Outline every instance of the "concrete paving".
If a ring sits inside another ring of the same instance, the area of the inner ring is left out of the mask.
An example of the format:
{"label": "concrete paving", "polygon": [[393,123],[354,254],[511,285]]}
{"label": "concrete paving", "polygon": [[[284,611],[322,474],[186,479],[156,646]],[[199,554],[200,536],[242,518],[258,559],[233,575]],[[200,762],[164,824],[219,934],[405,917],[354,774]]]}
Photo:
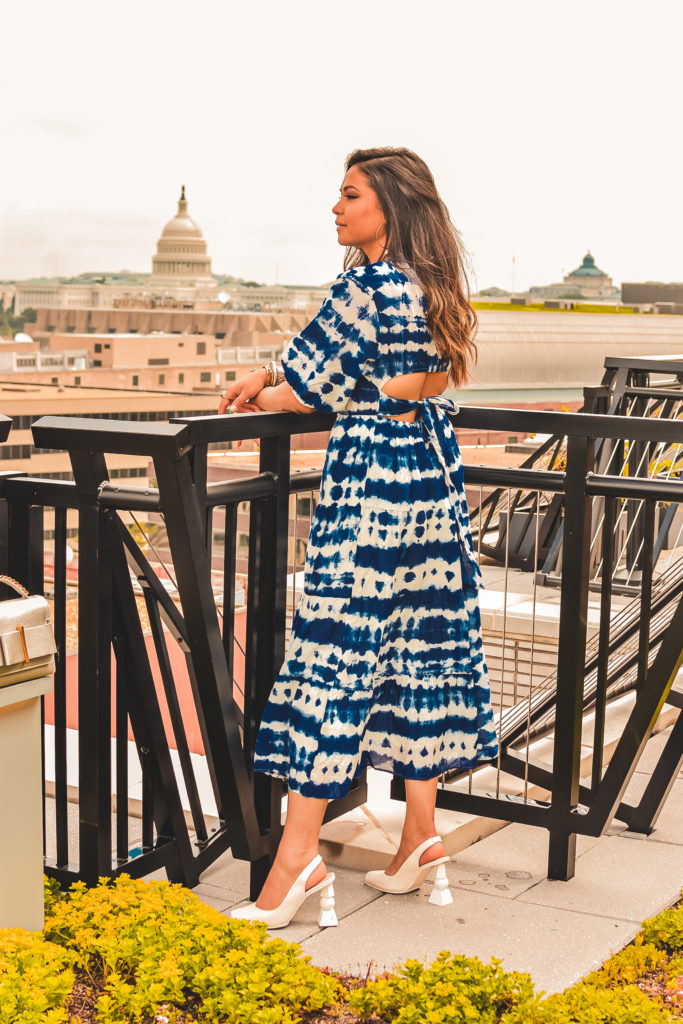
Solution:
{"label": "concrete paving", "polygon": [[[443,949],[488,960],[496,956],[506,969],[530,972],[537,989],[549,992],[560,991],[584,976],[633,939],[642,921],[675,902],[683,884],[683,776],[676,780],[653,833],[647,837],[632,836],[618,821],[603,838],[579,837],[575,877],[566,883],[546,880],[547,836],[542,830],[515,824],[503,827],[453,856],[447,868],[454,903],[442,908],[428,903],[431,885],[428,881],[419,891],[401,896],[384,895],[364,885],[362,869],[335,864],[338,928],[320,929],[317,924],[318,901],[314,896],[304,904],[289,927],[271,934],[299,943],[315,964],[363,975],[380,973],[409,958],[431,960]],[[227,853],[204,873],[195,891],[203,900],[225,913],[245,899],[248,889],[248,867]],[[628,789],[626,799],[638,799],[671,729],[652,737]]]}

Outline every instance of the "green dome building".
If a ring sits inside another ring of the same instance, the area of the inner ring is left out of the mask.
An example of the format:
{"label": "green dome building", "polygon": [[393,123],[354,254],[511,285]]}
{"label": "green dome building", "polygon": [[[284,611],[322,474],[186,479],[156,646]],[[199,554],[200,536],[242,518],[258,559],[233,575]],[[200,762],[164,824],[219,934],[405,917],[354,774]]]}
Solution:
{"label": "green dome building", "polygon": [[596,266],[594,258],[589,250],[583,258],[581,265],[563,278],[563,283],[569,290],[579,292],[586,297],[598,297],[613,294],[616,290],[612,283],[612,279],[602,270]]}

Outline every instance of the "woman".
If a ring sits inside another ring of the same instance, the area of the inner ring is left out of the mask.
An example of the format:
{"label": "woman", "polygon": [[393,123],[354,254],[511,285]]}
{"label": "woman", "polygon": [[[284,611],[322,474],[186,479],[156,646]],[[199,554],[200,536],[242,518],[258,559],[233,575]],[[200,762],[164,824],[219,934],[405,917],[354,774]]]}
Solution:
{"label": "woman", "polygon": [[226,390],[219,412],[265,410],[338,413],[330,439],[306,555],[304,591],[296,609],[286,659],[273,688],[257,737],[254,769],[286,780],[289,792],[287,818],[275,861],[257,901],[234,911],[233,916],[264,921],[272,928],[286,925],[308,894],[322,892],[320,924],[335,924],[332,879],[317,853],[319,833],[328,799],[342,797],[368,764],[406,779],[406,817],[398,852],[384,871],[369,871],[365,882],[387,892],[409,892],[448,860],[433,822],[438,776],[449,769],[467,769],[498,754],[483,653],[477,592],[482,577],[474,560],[458,445],[446,413],[456,406],[440,397],[450,378],[456,386],[466,380],[476,318],[468,301],[461,242],[426,164],[408,149],[355,150],[348,159],[340,197],[334,208],[339,243],[346,247],[345,268],[314,320],[285,347],[280,371],[273,365],[252,372]]}

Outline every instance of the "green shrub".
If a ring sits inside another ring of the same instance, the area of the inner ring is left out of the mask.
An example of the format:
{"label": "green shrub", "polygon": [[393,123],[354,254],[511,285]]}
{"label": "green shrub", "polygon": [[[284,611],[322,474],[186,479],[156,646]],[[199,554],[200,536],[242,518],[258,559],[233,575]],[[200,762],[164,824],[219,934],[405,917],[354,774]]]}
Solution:
{"label": "green shrub", "polygon": [[300,947],[279,939],[269,939],[264,925],[228,919],[181,886],[162,882],[143,882],[123,876],[113,882],[101,878],[99,885],[88,890],[81,882],[72,886],[67,898],[54,903],[46,920],[45,937],[68,949],[75,965],[92,976],[103,976],[106,989],[96,1005],[101,1024],[139,1021],[162,1006],[179,1007],[188,1004],[197,1020],[241,1024],[293,1024],[300,1019],[300,1013],[318,1010],[336,1000],[342,990],[337,980],[310,966]]}
{"label": "green shrub", "polygon": [[478,959],[455,955],[443,950],[429,968],[417,960],[408,960],[395,975],[381,978],[351,993],[349,1005],[352,1010],[366,1017],[376,1014],[398,1024],[458,1024],[471,1021],[487,1024],[499,1021],[503,1012],[513,1006],[525,1003],[533,997],[533,985],[528,974],[505,973],[495,959],[487,966]]}
{"label": "green shrub", "polygon": [[56,903],[66,898],[65,894],[56,880],[50,877],[44,876],[44,912],[46,916],[50,914]]}
{"label": "green shrub", "polygon": [[[46,927],[44,937],[19,930],[0,930],[0,1024],[64,1024],[76,972],[88,974],[102,992],[96,1004],[99,1024],[128,1024],[165,1018],[172,1023],[180,1009],[187,1024],[294,1024],[339,1000],[344,992],[337,978],[313,967],[297,945],[269,937],[264,925],[227,919],[182,887],[164,882],[141,882],[124,876],[113,882],[103,879],[91,890],[79,882],[66,894],[51,880],[45,884]],[[496,959],[486,966],[478,959],[442,952],[430,966],[410,959],[393,976],[386,975],[349,994],[349,1008],[356,1014],[398,1024],[639,1024],[661,1024],[673,1020],[661,1001],[649,998],[632,983],[650,974],[677,994],[683,969],[683,905],[648,920],[632,945],[611,958],[601,969],[565,992],[545,999],[535,996],[529,975],[504,972]]]}
{"label": "green shrub", "polygon": [[669,1024],[673,1019],[660,1003],[651,1000],[635,986],[625,986],[610,990],[602,987],[580,983],[563,993],[550,996],[546,999],[537,999],[518,1008],[503,1017],[502,1024]]}
{"label": "green shrub", "polygon": [[0,1024],[60,1024],[67,1019],[64,1005],[72,989],[75,976],[69,966],[71,958],[67,952],[44,940],[44,936],[19,929],[0,929]]}
{"label": "green shrub", "polygon": [[665,968],[668,959],[666,953],[649,942],[644,942],[642,933],[639,933],[632,944],[611,957],[599,970],[588,975],[585,979],[586,983],[608,986],[631,984],[649,972]]}
{"label": "green shrub", "polygon": [[665,910],[656,916],[644,922],[642,932],[644,940],[671,954],[683,951],[683,902],[676,907]]}

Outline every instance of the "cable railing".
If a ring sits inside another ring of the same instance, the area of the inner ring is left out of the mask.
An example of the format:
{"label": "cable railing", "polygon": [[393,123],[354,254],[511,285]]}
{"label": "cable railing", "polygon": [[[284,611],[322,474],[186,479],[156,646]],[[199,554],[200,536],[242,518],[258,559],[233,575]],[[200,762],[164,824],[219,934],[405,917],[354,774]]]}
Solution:
{"label": "cable railing", "polygon": [[[604,382],[598,387],[586,388],[582,412],[674,421],[683,418],[683,360],[672,357],[666,359],[627,357],[606,359]],[[502,563],[506,546],[511,564],[527,571],[542,571],[545,583],[559,585],[558,559],[561,555],[563,527],[560,502],[553,494],[543,493],[540,498],[540,560],[532,565],[528,556],[531,520],[527,513],[530,495],[520,491],[507,498],[511,508],[502,506],[502,491],[495,491],[472,511],[472,529],[485,535],[484,552]],[[628,438],[626,430],[623,438],[596,438],[596,467],[601,474],[631,478],[659,478],[665,481],[679,480],[683,469],[682,445],[659,439],[647,442]],[[613,579],[622,594],[637,593],[640,579],[640,561],[645,555],[643,543],[643,504],[623,502],[612,526],[619,554],[612,562]],[[657,534],[654,550],[655,574],[665,569],[658,561],[663,549],[676,549],[683,538],[683,516],[671,502],[659,501],[656,506]],[[548,435],[523,464],[524,468],[540,471],[563,471],[566,463],[567,436],[560,434]],[[602,498],[595,498],[592,521],[591,552],[591,588],[599,591],[603,572],[602,547]],[[668,543],[670,532],[676,537],[673,544]]]}

